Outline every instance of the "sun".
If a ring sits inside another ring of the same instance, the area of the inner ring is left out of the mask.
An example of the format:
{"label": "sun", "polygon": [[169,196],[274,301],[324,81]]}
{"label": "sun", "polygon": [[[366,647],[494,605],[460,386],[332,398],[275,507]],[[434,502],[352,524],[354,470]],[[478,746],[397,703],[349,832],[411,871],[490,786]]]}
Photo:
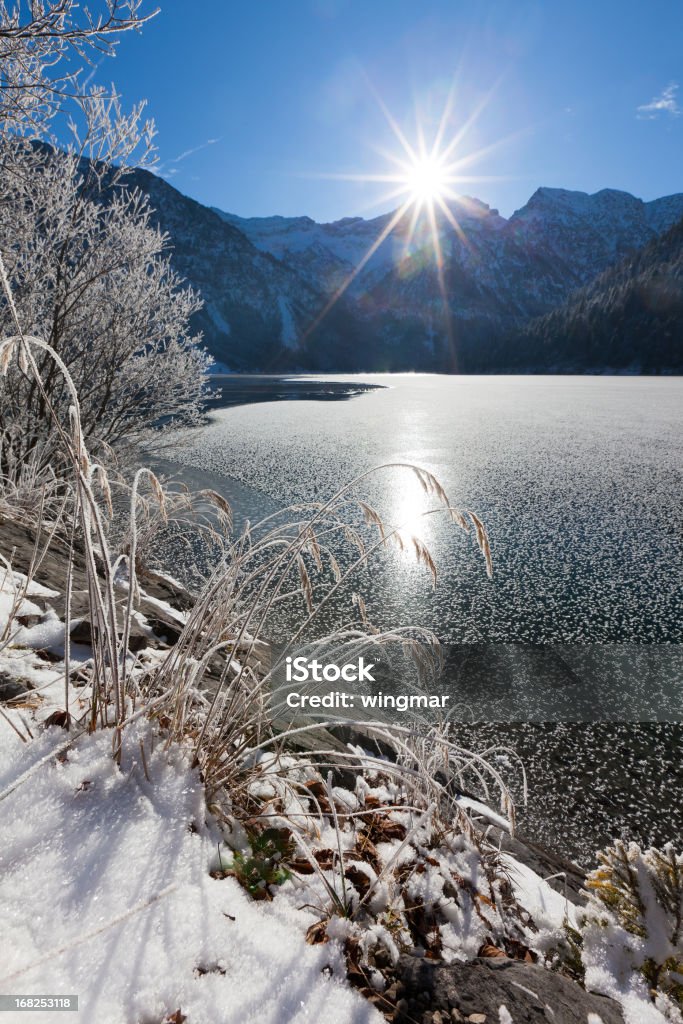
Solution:
{"label": "sun", "polygon": [[[471,243],[461,221],[467,223],[468,214],[479,216],[480,207],[461,192],[462,186],[467,183],[499,179],[468,174],[470,166],[506,142],[502,139],[478,150],[463,151],[463,141],[493,94],[493,89],[469,116],[463,117],[451,135],[448,130],[452,120],[454,89],[450,92],[436,131],[430,145],[426,141],[425,128],[418,115],[416,139],[411,142],[378,93],[372,89],[399,146],[394,152],[374,147],[387,160],[389,167],[385,173],[357,174],[328,174],[315,176],[339,180],[385,183],[390,187],[377,202],[399,201],[399,205],[393,213],[381,218],[382,226],[377,236],[327,302],[306,331],[305,338],[315,330],[389,236],[399,230],[404,263],[409,259],[412,243],[420,225],[426,225],[433,252],[433,261],[442,298],[447,330],[451,341],[450,313],[444,269],[444,251],[442,239],[450,228],[464,247],[471,248]],[[420,242],[421,259],[425,249]],[[417,236],[424,238],[424,231]]]}
{"label": "sun", "polygon": [[449,181],[448,170],[438,158],[427,156],[416,160],[407,167],[405,179],[406,190],[414,201],[421,203],[430,203],[441,200],[449,189]]}

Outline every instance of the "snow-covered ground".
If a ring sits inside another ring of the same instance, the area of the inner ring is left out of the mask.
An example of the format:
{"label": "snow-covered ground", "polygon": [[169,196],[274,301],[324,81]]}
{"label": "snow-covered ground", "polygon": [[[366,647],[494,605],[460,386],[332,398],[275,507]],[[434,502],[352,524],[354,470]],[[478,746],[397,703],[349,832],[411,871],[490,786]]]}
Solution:
{"label": "snow-covered ground", "polygon": [[[502,956],[509,938],[543,958],[562,939],[565,922],[579,930],[583,914],[529,867],[508,854],[500,854],[502,874],[491,876],[476,845],[456,828],[437,840],[429,815],[401,809],[402,788],[378,768],[357,775],[354,792],[328,783],[319,798],[338,808],[311,824],[310,805],[296,794],[324,785],[319,774],[293,759],[259,755],[263,770],[251,788],[252,796],[285,808],[281,813],[302,826],[299,867],[271,888],[272,899],[255,901],[225,869],[246,838],[238,825],[230,838],[207,808],[205,791],[186,747],[168,743],[157,725],[140,715],[125,727],[120,766],[112,755],[112,729],[89,732],[75,723],[70,732],[48,722],[52,711],[64,709],[64,625],[51,605],[58,593],[5,569],[0,570],[0,683],[29,686],[13,703],[0,705],[0,906],[3,934],[0,992],[21,995],[79,996],[79,1021],[92,1024],[294,1024],[367,1024],[385,1019],[347,980],[349,942],[356,947],[371,987],[381,994],[387,982],[371,961],[378,948],[396,962],[399,945],[411,946],[412,909],[424,906],[435,921],[422,936],[423,952],[447,962],[472,960],[486,944]],[[678,956],[677,946],[662,944],[667,920],[653,898],[648,902],[653,948],[597,915],[585,933],[583,957],[588,987],[620,1002],[626,1024],[658,1024],[683,1020],[671,1003],[652,1004],[643,978],[635,969],[645,955]],[[374,843],[352,823],[382,804],[396,807],[377,821]],[[507,820],[481,803],[462,798],[469,813],[505,828]],[[89,689],[71,687],[70,707],[76,721],[88,705]],[[506,918],[502,886],[506,877],[522,913]],[[352,914],[331,913],[329,895],[340,885]],[[54,1020],[53,1011],[21,1011],[26,1024]],[[73,645],[72,668],[86,664],[91,649]],[[181,616],[174,608],[146,596],[152,607]],[[337,831],[331,821],[338,812],[348,816]],[[284,763],[295,788],[281,782]],[[359,840],[372,850],[368,857],[359,855]]]}
{"label": "snow-covered ground", "polygon": [[[124,748],[134,752],[117,768],[111,756],[111,737],[106,731],[83,736],[65,750],[65,731],[52,726],[25,746],[4,721],[0,752],[0,903],[3,909],[3,955],[0,970],[1,992],[79,995],[79,1020],[94,1024],[159,1024],[179,1009],[194,1024],[281,1024],[326,1021],[353,1024],[382,1020],[369,1003],[344,983],[345,971],[339,944],[306,945],[308,919],[283,905],[252,901],[235,879],[211,877],[219,836],[206,821],[203,786],[178,749],[167,751],[147,722],[133,724]],[[54,1020],[52,1012],[26,1012],[21,1019],[30,1022]]]}
{"label": "snow-covered ground", "polygon": [[[0,899],[3,932],[0,992],[18,994],[79,995],[79,1020],[91,1024],[158,1024],[180,1011],[192,1024],[336,1021],[361,1024],[382,1019],[371,1005],[347,985],[340,944],[308,945],[304,935],[313,918],[285,905],[253,901],[235,879],[211,877],[221,836],[207,812],[204,789],[185,752],[161,742],[154,726],[143,717],[127,728],[120,769],[112,757],[112,734],[40,726],[56,708],[64,708],[64,625],[53,611],[40,606],[58,594],[3,567],[0,577],[0,678],[32,687],[23,699],[0,710]],[[21,1011],[25,1023],[54,1020],[53,1011]],[[72,667],[85,662],[91,649],[72,645]],[[86,706],[88,689],[72,691],[72,711]],[[48,651],[52,660],[41,658],[37,651]]]}

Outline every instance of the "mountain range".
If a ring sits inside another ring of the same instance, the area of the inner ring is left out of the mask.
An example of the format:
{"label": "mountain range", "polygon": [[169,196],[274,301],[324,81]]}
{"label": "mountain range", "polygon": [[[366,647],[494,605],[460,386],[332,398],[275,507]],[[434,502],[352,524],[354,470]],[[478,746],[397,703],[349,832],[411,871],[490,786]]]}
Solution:
{"label": "mountain range", "polygon": [[[150,195],[157,223],[170,235],[175,268],[202,293],[205,305],[195,321],[217,362],[234,370],[296,370],[492,372],[510,370],[530,372],[586,371],[677,372],[683,369],[683,308],[675,256],[682,245],[683,193],[645,202],[625,192],[608,189],[593,194],[541,187],[508,220],[479,200],[462,197],[432,219],[422,214],[413,225],[411,210],[390,229],[394,213],[367,220],[355,216],[324,225],[306,217],[244,218],[202,205],[183,195],[161,178],[137,169],[131,182]],[[610,352],[588,351],[576,315],[590,301],[594,327],[601,315],[600,289],[613,289],[612,270],[623,284],[638,257],[637,274],[662,278],[647,299],[648,316],[639,316],[637,287],[617,318],[613,307]],[[657,293],[670,343],[653,347],[651,335],[658,332]],[[630,341],[621,351],[617,338],[622,327]],[[634,315],[635,325],[620,322]]]}
{"label": "mountain range", "polygon": [[542,317],[530,321],[512,338],[507,338],[497,357],[512,370],[536,365],[570,371],[596,372],[611,368],[627,368],[635,372],[652,373],[681,370],[683,350],[683,219],[666,232],[609,269],[584,288],[572,293],[566,303]]}

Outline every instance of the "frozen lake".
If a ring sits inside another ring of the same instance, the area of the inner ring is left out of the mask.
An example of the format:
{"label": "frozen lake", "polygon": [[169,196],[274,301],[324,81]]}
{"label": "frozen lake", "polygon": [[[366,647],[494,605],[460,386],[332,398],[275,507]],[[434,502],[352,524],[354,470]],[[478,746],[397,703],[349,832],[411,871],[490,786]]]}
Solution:
{"label": "frozen lake", "polygon": [[[337,487],[372,467],[396,461],[411,461],[432,471],[444,485],[452,504],[475,510],[485,522],[491,538],[495,575],[491,582],[471,541],[441,517],[418,518],[433,503],[407,472],[381,472],[361,490],[393,525],[405,525],[429,545],[440,573],[437,589],[409,555],[383,554],[358,581],[373,619],[381,625],[405,623],[429,625],[452,652],[476,651],[481,677],[499,678],[530,651],[570,671],[590,644],[601,654],[637,644],[634,654],[647,659],[643,688],[649,693],[653,657],[680,654],[683,616],[681,502],[683,415],[683,382],[680,378],[580,377],[449,377],[426,375],[367,375],[284,382],[281,378],[222,378],[225,405],[212,409],[210,427],[194,433],[172,458],[183,463],[188,484],[216,485],[233,500],[238,516],[252,519],[294,501],[328,498]],[[487,739],[511,738],[524,753],[531,772],[533,806],[526,820],[534,834],[579,857],[622,828],[640,839],[670,837],[671,828],[681,831],[680,726],[645,724],[629,726],[615,753],[615,726],[586,724],[579,726],[556,725],[552,709],[536,716],[527,709],[516,717],[547,724],[513,725],[502,721],[487,727]],[[575,796],[593,819],[582,833],[563,817]],[[642,692],[637,707],[623,707],[626,722],[644,718]],[[665,709],[653,718],[681,717]],[[567,776],[560,796],[557,775]],[[361,383],[379,386],[362,394]],[[344,401],[343,383],[354,393]],[[515,717],[508,706],[501,719]]]}
{"label": "frozen lake", "polygon": [[[363,488],[396,526],[413,519],[412,527],[429,544],[440,571],[440,585],[432,595],[425,576],[403,559],[400,585],[385,586],[380,565],[373,576],[379,612],[390,618],[428,623],[446,642],[680,642],[683,636],[682,546],[683,382],[680,378],[489,377],[392,376],[361,378],[386,387],[345,401],[276,401],[214,410],[211,423],[178,458],[191,466],[238,480],[255,491],[251,519],[263,508],[309,498],[328,498],[338,486],[374,466],[397,461],[412,461],[436,473],[454,504],[474,509],[484,519],[490,535],[495,567],[495,580],[489,584],[468,540],[437,516],[418,522],[414,517],[430,506],[417,481],[404,472],[383,473]],[[228,379],[228,395],[238,384]]]}

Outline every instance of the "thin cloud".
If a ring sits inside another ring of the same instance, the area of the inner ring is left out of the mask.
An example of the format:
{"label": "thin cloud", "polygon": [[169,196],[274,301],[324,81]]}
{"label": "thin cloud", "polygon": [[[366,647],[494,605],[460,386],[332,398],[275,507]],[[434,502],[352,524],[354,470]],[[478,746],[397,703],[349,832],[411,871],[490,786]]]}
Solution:
{"label": "thin cloud", "polygon": [[171,164],[175,164],[184,160],[188,157],[220,141],[220,138],[209,138],[204,143],[186,150],[176,157],[168,161]]}
{"label": "thin cloud", "polygon": [[221,137],[208,139],[204,142],[194,147],[187,149],[175,157],[165,161],[154,170],[159,177],[168,178],[180,173],[179,169],[176,165],[196,153],[221,141]]}
{"label": "thin cloud", "polygon": [[682,112],[678,104],[676,93],[677,93],[679,86],[677,82],[670,82],[662,91],[660,95],[653,98],[649,103],[638,106],[636,110],[636,116],[640,119],[656,119],[662,115],[676,117],[680,116]]}

